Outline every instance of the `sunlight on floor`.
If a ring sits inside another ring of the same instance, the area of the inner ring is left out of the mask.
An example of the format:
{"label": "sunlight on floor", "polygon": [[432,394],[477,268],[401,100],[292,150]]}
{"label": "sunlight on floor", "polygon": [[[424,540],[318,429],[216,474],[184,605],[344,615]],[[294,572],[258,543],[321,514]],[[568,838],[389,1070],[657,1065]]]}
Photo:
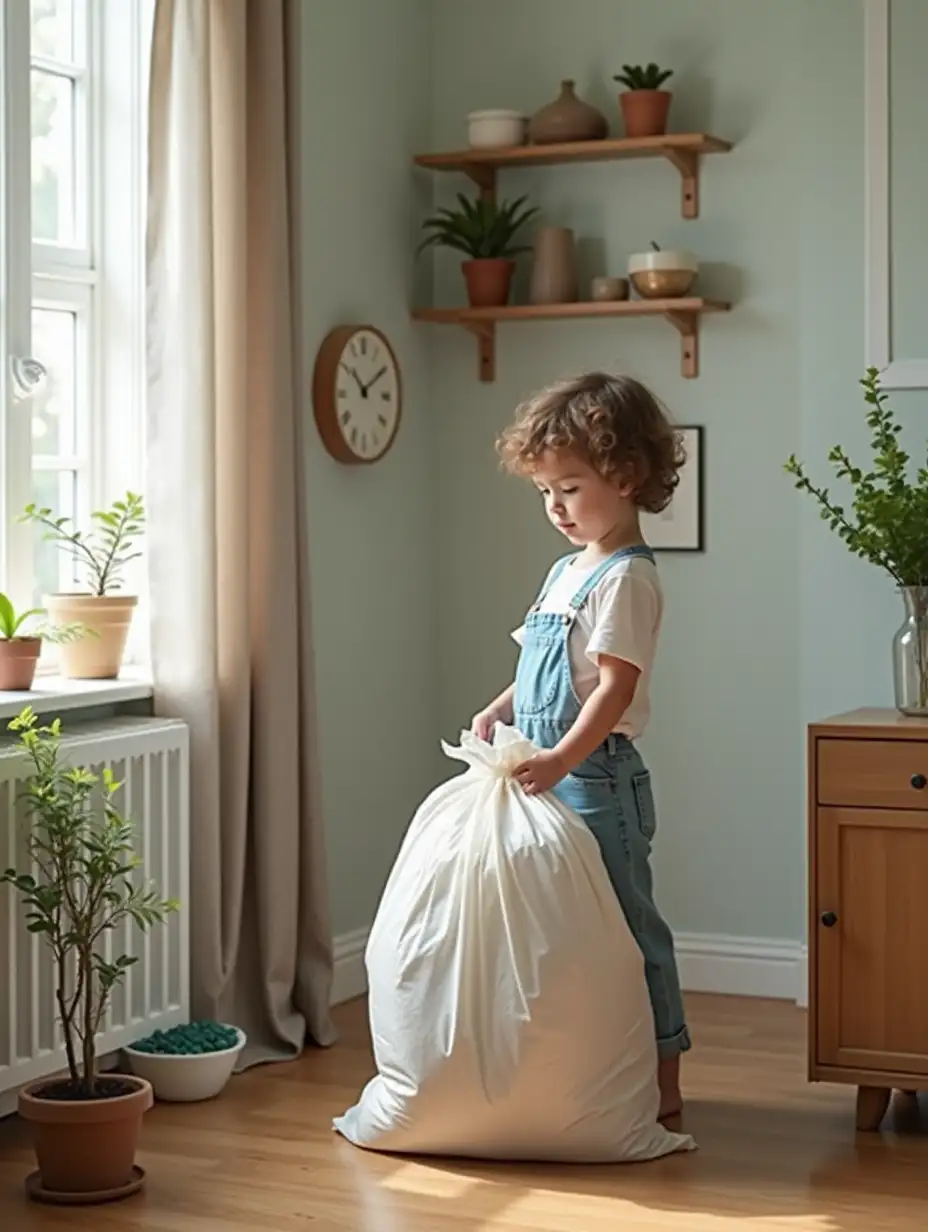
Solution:
{"label": "sunlight on floor", "polygon": [[[745,1232],[788,1232],[792,1228],[801,1228],[803,1232],[835,1232],[835,1222],[830,1216],[714,1214],[703,1211],[654,1209],[643,1203],[610,1194],[567,1193],[538,1184],[523,1189],[514,1178],[504,1182],[465,1176],[436,1167],[406,1163],[390,1175],[378,1178],[377,1187],[382,1191],[438,1199],[460,1199],[467,1195],[474,1214],[473,1232],[503,1232],[507,1229],[532,1227],[551,1232],[575,1232],[579,1229],[620,1228],[636,1232]],[[482,1205],[486,1212],[477,1214]],[[701,1194],[700,1206],[706,1199]]]}

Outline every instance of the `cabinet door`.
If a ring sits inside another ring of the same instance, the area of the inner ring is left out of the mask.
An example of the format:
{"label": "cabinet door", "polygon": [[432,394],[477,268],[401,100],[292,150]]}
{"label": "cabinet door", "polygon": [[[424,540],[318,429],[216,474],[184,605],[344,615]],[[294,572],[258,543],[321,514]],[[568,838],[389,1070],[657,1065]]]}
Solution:
{"label": "cabinet door", "polygon": [[925,957],[928,934],[928,814],[921,811],[821,807],[818,812],[816,887],[818,1063],[823,1066],[928,1075],[928,962]]}

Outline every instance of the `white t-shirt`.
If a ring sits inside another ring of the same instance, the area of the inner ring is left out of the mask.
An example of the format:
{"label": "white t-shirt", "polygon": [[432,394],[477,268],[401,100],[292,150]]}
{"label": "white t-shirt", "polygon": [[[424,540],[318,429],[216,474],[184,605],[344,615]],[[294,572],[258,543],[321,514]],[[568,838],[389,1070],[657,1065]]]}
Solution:
{"label": "white t-shirt", "polygon": [[[650,717],[650,678],[663,612],[663,597],[656,565],[644,556],[620,558],[602,577],[587,597],[571,627],[569,646],[573,686],[582,704],[599,682],[598,654],[608,654],[633,664],[640,672],[631,703],[614,730],[633,740],[641,736]],[[570,561],[563,569],[541,603],[540,611],[564,615],[568,610],[570,601],[602,562],[584,567]],[[524,625],[511,634],[521,646]]]}

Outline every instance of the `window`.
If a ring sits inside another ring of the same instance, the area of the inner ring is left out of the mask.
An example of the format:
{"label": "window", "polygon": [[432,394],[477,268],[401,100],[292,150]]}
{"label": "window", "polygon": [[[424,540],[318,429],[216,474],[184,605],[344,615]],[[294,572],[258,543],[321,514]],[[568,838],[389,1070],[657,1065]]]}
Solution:
{"label": "window", "polygon": [[[76,586],[74,566],[66,554],[16,519],[32,500],[87,528],[91,512],[141,484],[143,456],[144,346],[144,195],[147,59],[154,0],[4,0],[0,8],[2,35],[2,126],[0,130],[0,278],[0,342],[11,367],[0,400],[0,586],[20,605],[40,605],[43,594]],[[141,570],[132,585],[143,588]]]}

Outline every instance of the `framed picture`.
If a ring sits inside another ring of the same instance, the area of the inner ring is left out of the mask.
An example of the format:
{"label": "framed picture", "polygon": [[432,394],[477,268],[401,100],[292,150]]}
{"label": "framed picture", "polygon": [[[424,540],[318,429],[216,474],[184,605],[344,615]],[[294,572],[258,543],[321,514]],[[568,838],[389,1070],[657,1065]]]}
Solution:
{"label": "framed picture", "polygon": [[678,426],[687,459],[679,473],[679,482],[669,506],[659,514],[643,513],[641,520],[642,531],[646,541],[654,551],[677,552],[700,552],[704,550],[704,431],[702,426]]}

